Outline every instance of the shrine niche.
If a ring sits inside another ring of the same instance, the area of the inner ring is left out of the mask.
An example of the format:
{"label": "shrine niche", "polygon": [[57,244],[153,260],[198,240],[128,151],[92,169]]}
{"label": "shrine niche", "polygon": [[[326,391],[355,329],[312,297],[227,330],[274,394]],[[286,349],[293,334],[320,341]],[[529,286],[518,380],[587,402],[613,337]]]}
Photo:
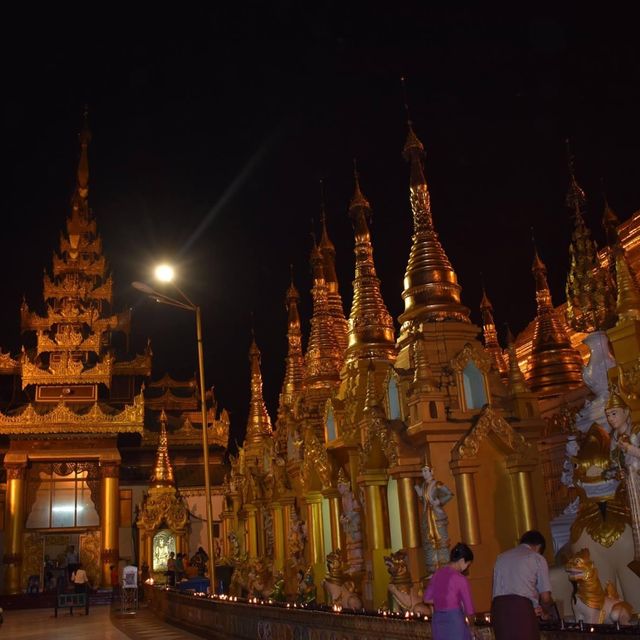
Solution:
{"label": "shrine niche", "polygon": [[151,479],[151,486],[148,493],[145,497],[136,523],[139,531],[139,563],[141,568],[146,564],[153,573],[155,581],[166,572],[168,559],[171,552],[178,553],[188,553],[188,539],[189,515],[185,501],[179,496],[175,487],[174,476],[168,453],[168,442],[166,429],[167,417],[163,410],[161,418],[161,428],[155,466]]}

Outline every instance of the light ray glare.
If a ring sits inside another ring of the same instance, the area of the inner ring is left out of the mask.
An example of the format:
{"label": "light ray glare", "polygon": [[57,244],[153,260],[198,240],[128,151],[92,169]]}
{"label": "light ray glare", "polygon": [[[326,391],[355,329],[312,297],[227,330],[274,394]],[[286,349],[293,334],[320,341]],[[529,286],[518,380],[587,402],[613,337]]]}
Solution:
{"label": "light ray glare", "polygon": [[228,186],[220,198],[207,213],[181,249],[179,255],[185,254],[199,238],[206,229],[215,219],[222,209],[229,203],[262,160],[276,138],[279,134],[278,129],[268,136],[251,157],[239,173]]}

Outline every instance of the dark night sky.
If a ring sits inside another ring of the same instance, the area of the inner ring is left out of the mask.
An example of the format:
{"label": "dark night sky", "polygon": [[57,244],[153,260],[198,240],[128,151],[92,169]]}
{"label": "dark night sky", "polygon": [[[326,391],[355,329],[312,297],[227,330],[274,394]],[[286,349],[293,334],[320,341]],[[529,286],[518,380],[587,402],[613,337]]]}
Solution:
{"label": "dark night sky", "polygon": [[571,137],[578,176],[589,197],[588,223],[600,239],[601,178],[612,205],[624,219],[640,207],[640,58],[635,22],[629,15],[557,8],[553,14],[524,14],[430,7],[424,2],[407,2],[392,10],[330,2],[279,2],[258,8],[145,16],[99,15],[63,20],[60,13],[6,22],[3,40],[3,147],[6,181],[2,191],[3,230],[0,269],[3,274],[0,313],[0,344],[15,353],[19,346],[18,309],[22,294],[42,313],[41,281],[69,209],[77,157],[77,135],[83,103],[89,102],[94,137],[90,150],[91,202],[116,282],[116,306],[134,308],[134,342],[138,351],[152,337],[157,378],[167,369],[180,378],[196,368],[194,332],[190,315],[145,301],[128,284],[148,278],[150,265],[162,257],[178,261],[184,289],[204,308],[207,384],[215,384],[220,403],[231,410],[234,434],[240,439],[247,414],[251,312],[262,353],[266,403],[274,418],[284,366],[286,319],[283,300],[293,262],[306,324],[310,309],[308,255],[312,217],[318,220],[320,176],[325,178],[329,230],[338,250],[338,268],[347,315],[353,274],[352,232],[345,210],[352,190],[351,159],[357,156],[363,190],[372,204],[375,258],[385,300],[395,318],[402,310],[401,292],[411,233],[406,166],[400,155],[406,130],[399,77],[406,74],[412,118],[427,151],[427,171],[436,226],[476,319],[482,271],[498,320],[520,331],[535,313],[529,227],[534,226],[539,250],[548,267],[555,301],[562,300],[571,223],[564,205],[567,178],[564,138]]}

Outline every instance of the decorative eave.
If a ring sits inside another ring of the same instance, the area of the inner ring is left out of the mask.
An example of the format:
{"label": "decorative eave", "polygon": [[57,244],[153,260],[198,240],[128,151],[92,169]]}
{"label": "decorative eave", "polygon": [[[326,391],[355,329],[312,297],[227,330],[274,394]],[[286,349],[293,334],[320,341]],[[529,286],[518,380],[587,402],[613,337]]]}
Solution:
{"label": "decorative eave", "polygon": [[146,387],[151,388],[183,388],[187,387],[195,389],[197,385],[195,378],[185,381],[179,381],[174,379],[166,372],[160,379],[149,383]]}
{"label": "decorative eave", "polygon": [[53,275],[57,277],[65,273],[80,271],[86,276],[95,276],[104,277],[107,265],[105,257],[101,255],[96,257],[92,257],[84,258],[80,256],[76,260],[62,258],[54,253],[53,260]]}
{"label": "decorative eave", "polygon": [[191,396],[179,396],[172,392],[170,388],[166,388],[164,392],[161,396],[153,397],[145,397],[145,403],[147,408],[157,410],[182,410],[195,411],[198,407],[198,400],[195,394]]}
{"label": "decorative eave", "polygon": [[135,397],[132,405],[126,405],[122,411],[115,413],[105,413],[97,402],[92,405],[89,411],[81,413],[72,410],[65,402],[61,402],[53,409],[45,414],[37,412],[34,404],[30,403],[20,414],[8,415],[0,412],[0,435],[18,435],[27,436],[32,434],[63,433],[111,434],[124,433],[142,433],[144,426],[144,399],[142,393]]}
{"label": "decorative eave", "polygon": [[55,384],[104,384],[110,388],[113,369],[113,357],[109,354],[105,355],[102,361],[87,369],[84,369],[84,363],[71,359],[68,353],[63,352],[65,358],[58,363],[52,364],[49,369],[43,369],[30,361],[25,355],[22,360],[22,389],[32,384],[50,385]]}
{"label": "decorative eave", "polygon": [[[201,429],[196,429],[187,415],[184,419],[180,428],[170,433],[171,445],[193,445],[202,446],[202,433]],[[229,433],[229,422],[222,419],[220,419],[208,424],[207,433],[208,444],[211,445],[219,446],[225,449],[228,447]],[[143,445],[156,446],[159,439],[159,434],[149,431],[145,431],[143,435]],[[147,400],[144,405],[148,408],[153,408]],[[226,411],[222,413],[226,416]]]}
{"label": "decorative eave", "polygon": [[[93,238],[91,241],[88,241],[81,235],[78,247],[73,247],[69,241],[68,238],[61,234],[60,241],[60,254],[80,251],[88,253],[98,254],[102,254],[102,239],[98,236]],[[87,223],[87,233],[95,234],[96,230],[96,220],[92,220]]]}
{"label": "decorative eave", "polygon": [[465,458],[473,458],[477,456],[481,443],[492,436],[497,439],[501,447],[506,450],[508,454],[516,454],[523,458],[533,456],[535,451],[531,444],[527,442],[521,434],[517,433],[509,423],[489,406],[485,404],[471,428],[458,442],[452,450],[452,459],[457,460]]}
{"label": "decorative eave", "polygon": [[113,364],[113,375],[139,375],[147,377],[151,375],[152,363],[152,354],[150,353],[139,354],[129,361],[118,361]]}
{"label": "decorative eave", "polygon": [[45,300],[67,297],[77,297],[83,299],[105,300],[110,303],[112,299],[113,281],[110,275],[105,282],[96,288],[90,280],[86,280],[76,284],[72,287],[67,286],[64,281],[57,283],[52,280],[47,274],[44,278],[43,296]]}
{"label": "decorative eave", "polygon": [[101,335],[96,333],[90,335],[85,339],[80,331],[70,331],[64,334],[56,333],[56,337],[53,341],[46,332],[38,329],[37,336],[37,354],[62,351],[62,350],[71,349],[75,351],[91,352],[100,353]]}
{"label": "decorative eave", "polygon": [[14,359],[9,352],[5,353],[0,350],[0,375],[18,375],[20,372],[20,364],[19,360]]}
{"label": "decorative eave", "polygon": [[129,333],[131,324],[131,309],[126,309],[126,310],[110,317],[97,319],[92,325],[93,332],[116,331],[121,331],[125,333]]}

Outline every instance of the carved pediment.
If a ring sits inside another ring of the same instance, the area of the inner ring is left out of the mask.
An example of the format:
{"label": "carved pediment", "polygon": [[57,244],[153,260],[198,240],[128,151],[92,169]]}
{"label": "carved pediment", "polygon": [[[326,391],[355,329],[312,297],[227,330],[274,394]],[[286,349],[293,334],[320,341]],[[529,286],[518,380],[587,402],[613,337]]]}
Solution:
{"label": "carved pediment", "polygon": [[468,342],[459,353],[450,361],[450,365],[453,370],[461,373],[470,361],[474,362],[478,369],[484,373],[488,373],[491,367],[491,359],[480,345],[476,346]]}
{"label": "carved pediment", "polygon": [[481,443],[491,437],[508,454],[516,454],[523,457],[534,455],[534,448],[526,441],[523,436],[516,432],[508,422],[488,405],[485,405],[476,418],[472,427],[458,442],[453,448],[452,459],[472,458],[477,456]]}

